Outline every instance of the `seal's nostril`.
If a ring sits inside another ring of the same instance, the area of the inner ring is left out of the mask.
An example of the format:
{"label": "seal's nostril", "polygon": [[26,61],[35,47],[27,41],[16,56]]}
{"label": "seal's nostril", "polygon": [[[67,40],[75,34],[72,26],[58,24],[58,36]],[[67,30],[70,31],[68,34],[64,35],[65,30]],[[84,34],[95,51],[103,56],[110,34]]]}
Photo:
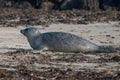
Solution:
{"label": "seal's nostril", "polygon": [[20,30],[21,33],[23,33],[23,30]]}

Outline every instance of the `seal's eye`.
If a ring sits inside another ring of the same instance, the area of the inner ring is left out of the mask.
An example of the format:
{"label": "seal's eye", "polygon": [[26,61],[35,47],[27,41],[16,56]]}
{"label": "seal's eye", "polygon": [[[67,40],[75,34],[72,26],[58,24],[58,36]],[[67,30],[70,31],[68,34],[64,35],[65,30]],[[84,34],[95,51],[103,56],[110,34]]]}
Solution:
{"label": "seal's eye", "polygon": [[27,29],[25,29],[25,32],[28,33],[30,31]]}

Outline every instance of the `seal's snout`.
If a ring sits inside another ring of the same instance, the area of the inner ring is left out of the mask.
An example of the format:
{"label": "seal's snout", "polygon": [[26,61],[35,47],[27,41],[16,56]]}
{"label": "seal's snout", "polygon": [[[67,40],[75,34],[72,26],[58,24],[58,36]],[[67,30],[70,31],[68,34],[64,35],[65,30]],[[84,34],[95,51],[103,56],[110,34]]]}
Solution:
{"label": "seal's snout", "polygon": [[24,34],[24,30],[20,30],[20,33]]}

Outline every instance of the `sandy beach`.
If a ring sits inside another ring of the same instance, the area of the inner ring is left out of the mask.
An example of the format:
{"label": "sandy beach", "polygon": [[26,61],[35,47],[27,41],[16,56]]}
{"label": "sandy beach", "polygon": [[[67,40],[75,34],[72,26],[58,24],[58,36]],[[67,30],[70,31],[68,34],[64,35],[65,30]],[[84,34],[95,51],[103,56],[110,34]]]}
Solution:
{"label": "sandy beach", "polygon": [[[27,70],[33,71],[40,71],[40,72],[48,69],[49,68],[59,68],[60,70],[71,69],[74,71],[84,71],[88,70],[91,72],[97,72],[102,73],[100,72],[108,71],[107,75],[111,75],[113,76],[117,74],[120,70],[120,65],[119,61],[120,55],[120,26],[119,22],[111,22],[107,23],[97,23],[85,25],[81,24],[77,25],[67,24],[52,24],[47,27],[43,26],[34,26],[37,27],[40,31],[41,33],[48,32],[65,32],[74,34],[82,37],[100,46],[112,46],[113,48],[117,48],[115,52],[105,53],[86,53],[88,54],[82,53],[69,53],[59,52],[45,51],[47,50],[39,51],[33,51],[29,44],[27,40],[20,32],[21,29],[26,28],[22,26],[14,27],[0,27],[0,69],[4,69],[8,71],[13,71],[17,70],[19,65],[23,65],[26,66]],[[31,61],[35,59],[37,61],[31,64]],[[117,59],[116,57],[117,55]]]}
{"label": "sandy beach", "polygon": [[[59,24],[52,24],[48,26],[50,27],[38,26],[33,26],[36,27],[40,30],[41,33],[48,32],[65,32],[74,34],[82,37],[100,46],[104,45],[111,46],[109,45],[113,46],[117,46],[116,47],[120,46],[120,27],[118,23],[119,22],[112,22],[108,23],[98,23],[85,25],[81,24],[81,25]],[[20,30],[26,28],[22,26],[17,27],[13,28],[15,27],[2,27],[1,25],[0,32],[0,42],[1,40],[0,47],[0,52],[2,52],[11,50],[20,49],[18,48],[27,49],[31,49],[31,48],[28,43],[26,38],[20,33]]]}

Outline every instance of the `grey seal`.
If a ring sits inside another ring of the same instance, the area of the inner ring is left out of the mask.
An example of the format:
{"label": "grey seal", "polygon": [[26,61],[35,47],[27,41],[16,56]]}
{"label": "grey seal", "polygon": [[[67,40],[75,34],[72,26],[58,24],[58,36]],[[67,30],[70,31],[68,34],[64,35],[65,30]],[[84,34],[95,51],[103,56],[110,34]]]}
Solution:
{"label": "grey seal", "polygon": [[28,27],[30,28],[26,28],[19,31],[24,35],[25,36],[26,36],[29,43],[31,47],[35,50],[40,50],[46,47],[48,48],[48,50],[63,52],[78,52],[82,51],[86,52],[93,51],[97,51],[99,50],[99,46],[98,46],[95,44],[83,38],[73,34],[62,32],[52,32],[40,33],[38,29],[33,27]]}

